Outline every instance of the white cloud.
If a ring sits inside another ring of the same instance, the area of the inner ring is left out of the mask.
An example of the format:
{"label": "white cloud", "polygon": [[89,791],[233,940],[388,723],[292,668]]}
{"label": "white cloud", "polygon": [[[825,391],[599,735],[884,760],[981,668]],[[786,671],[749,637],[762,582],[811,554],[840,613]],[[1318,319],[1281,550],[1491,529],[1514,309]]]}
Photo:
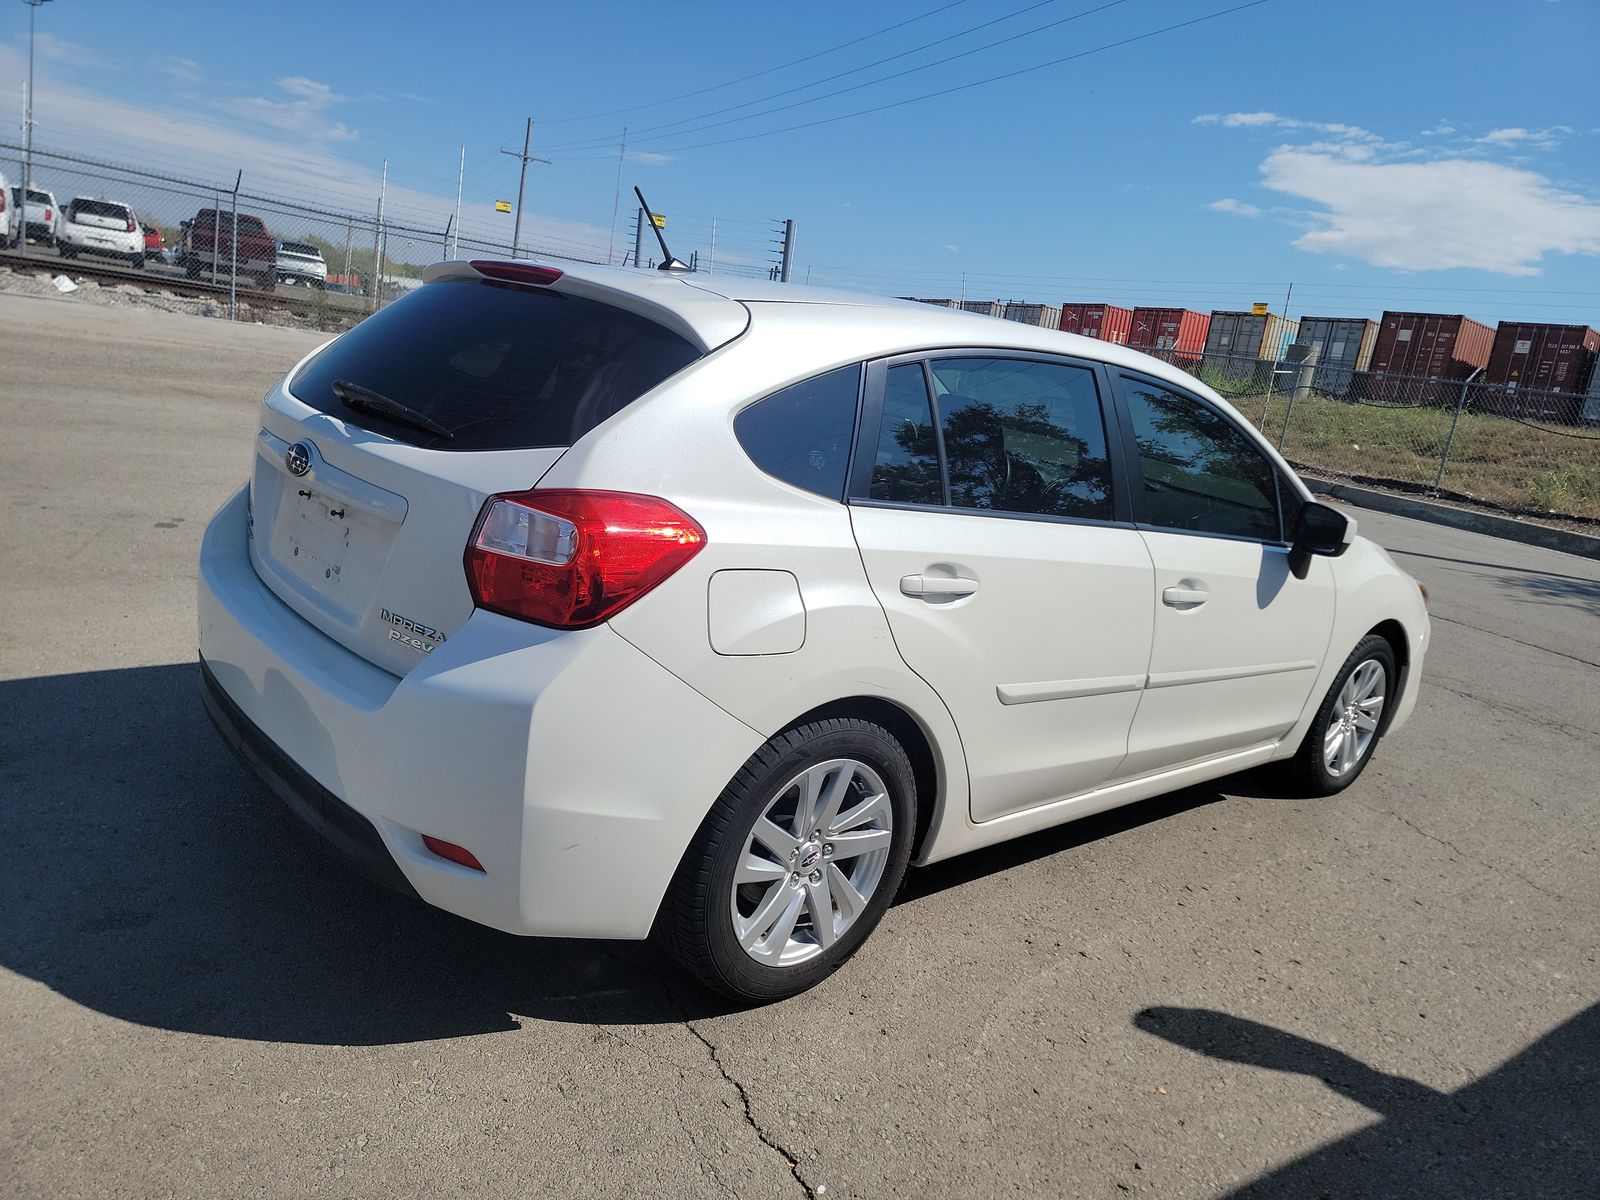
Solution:
{"label": "white cloud", "polygon": [[35,34],[34,43],[35,54],[40,58],[79,68],[101,69],[111,65],[100,53],[92,49],[57,37],[47,32]]}
{"label": "white cloud", "polygon": [[1544,150],[1552,149],[1559,145],[1562,138],[1574,131],[1569,126],[1555,125],[1543,129],[1531,130],[1521,127],[1498,128],[1474,140],[1476,144],[1494,147],[1513,147],[1525,145]]}
{"label": "white cloud", "polygon": [[675,160],[673,155],[651,152],[632,151],[625,153],[628,161],[635,162],[646,165],[661,165]]}
{"label": "white cloud", "polygon": [[960,253],[960,247],[957,245],[945,243],[939,243],[941,248],[949,252],[956,253]]}
{"label": "white cloud", "polygon": [[151,67],[158,72],[181,82],[201,82],[204,73],[199,63],[192,59],[173,55],[167,55],[152,60]]}
{"label": "white cloud", "polygon": [[1322,206],[1308,215],[1316,225],[1293,243],[1309,252],[1342,254],[1381,267],[1413,271],[1469,268],[1516,276],[1538,275],[1540,259],[1548,253],[1600,254],[1600,205],[1582,196],[1556,189],[1547,178],[1531,171],[1485,162],[1458,159],[1403,163],[1354,162],[1343,156],[1289,146],[1274,150],[1262,164],[1263,186]]}
{"label": "white cloud", "polygon": [[354,141],[359,135],[341,121],[329,121],[326,111],[345,100],[330,85],[302,76],[287,76],[276,80],[277,87],[292,99],[284,100],[261,97],[238,97],[222,102],[222,107],[243,117],[315,139],[331,141]]}
{"label": "white cloud", "polygon": [[1229,197],[1225,197],[1211,202],[1207,207],[1212,211],[1227,213],[1249,218],[1254,218],[1260,216],[1262,211],[1258,206]]}
{"label": "white cloud", "polygon": [[1432,128],[1422,131],[1422,136],[1428,137],[1445,136],[1453,134],[1457,131],[1455,126],[1451,125],[1446,121],[1440,121]]}
{"label": "white cloud", "polygon": [[1229,128],[1273,128],[1289,130],[1304,130],[1343,138],[1377,141],[1377,136],[1360,127],[1341,123],[1317,122],[1282,116],[1273,112],[1257,111],[1222,114],[1204,114],[1191,119],[1194,124],[1214,124]]}

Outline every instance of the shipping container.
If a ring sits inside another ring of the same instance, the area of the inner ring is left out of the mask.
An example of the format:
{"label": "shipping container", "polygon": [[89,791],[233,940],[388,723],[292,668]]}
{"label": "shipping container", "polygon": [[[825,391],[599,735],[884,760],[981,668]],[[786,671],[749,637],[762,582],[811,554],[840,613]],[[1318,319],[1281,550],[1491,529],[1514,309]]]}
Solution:
{"label": "shipping container", "polygon": [[1119,344],[1128,344],[1133,314],[1131,309],[1108,304],[1090,303],[1063,303],[1060,310],[1060,330]]}
{"label": "shipping container", "polygon": [[1500,322],[1483,381],[1508,388],[1580,394],[1589,386],[1600,347],[1600,331],[1588,326],[1517,322]]}
{"label": "shipping container", "polygon": [[1168,351],[1178,360],[1196,361],[1204,350],[1210,318],[1209,314],[1178,308],[1154,307],[1135,307],[1132,315],[1129,345],[1142,350]]}
{"label": "shipping container", "polygon": [[1003,314],[1004,319],[1027,325],[1054,330],[1059,328],[1060,310],[1054,306],[1030,303],[1006,302]]}
{"label": "shipping container", "polygon": [[902,296],[896,298],[950,309],[960,309],[960,304],[959,300],[944,298],[927,298],[911,296]]}
{"label": "shipping container", "polygon": [[1316,352],[1316,364],[1311,384],[1313,390],[1327,395],[1342,396],[1349,390],[1353,373],[1368,371],[1379,325],[1370,319],[1301,316],[1295,344]]}
{"label": "shipping container", "polygon": [[999,301],[961,301],[960,308],[964,311],[981,315],[995,317],[1003,317],[1004,307]]}
{"label": "shipping container", "polygon": [[1298,323],[1270,313],[1216,310],[1210,314],[1204,347],[1205,358],[1241,357],[1274,360],[1281,358],[1287,346],[1294,341]]}
{"label": "shipping container", "polygon": [[1385,311],[1382,316],[1369,368],[1375,374],[1443,380],[1465,380],[1476,370],[1487,366],[1494,339],[1494,332],[1486,326],[1461,315]]}
{"label": "shipping container", "polygon": [[1600,364],[1597,364],[1581,404],[1579,418],[1580,422],[1587,425],[1600,425]]}

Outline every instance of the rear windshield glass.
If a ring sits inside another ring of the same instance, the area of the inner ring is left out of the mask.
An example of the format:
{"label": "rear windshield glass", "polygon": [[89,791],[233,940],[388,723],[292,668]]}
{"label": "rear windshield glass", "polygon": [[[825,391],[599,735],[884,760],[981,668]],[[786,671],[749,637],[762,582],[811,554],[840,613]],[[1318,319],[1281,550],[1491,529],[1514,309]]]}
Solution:
{"label": "rear windshield glass", "polygon": [[75,216],[94,216],[127,220],[129,210],[125,205],[90,199],[78,199],[73,202],[72,208]]}
{"label": "rear windshield glass", "polygon": [[[698,358],[700,352],[684,338],[645,318],[599,302],[532,287],[486,281],[452,280],[425,285],[370,317],[330,345],[295,377],[290,391],[303,402],[351,423],[415,445],[447,450],[479,450],[566,446]],[[408,421],[348,407],[333,390],[339,380],[402,405],[424,420]],[[449,439],[426,429],[431,422],[452,433]]]}
{"label": "rear windshield glass", "polygon": [[316,246],[304,243],[282,242],[280,249],[286,253],[320,258],[321,252]]}

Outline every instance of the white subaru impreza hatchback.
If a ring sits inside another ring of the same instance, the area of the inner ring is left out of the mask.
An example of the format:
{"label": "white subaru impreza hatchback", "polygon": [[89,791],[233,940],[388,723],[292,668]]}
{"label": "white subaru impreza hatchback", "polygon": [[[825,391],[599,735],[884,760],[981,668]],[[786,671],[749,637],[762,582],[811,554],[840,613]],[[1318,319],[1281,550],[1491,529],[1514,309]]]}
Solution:
{"label": "white subaru impreza hatchback", "polygon": [[204,703],[223,736],[292,809],[360,863],[437,907],[515,934],[635,939],[654,935],[707,984],[747,1000],[777,999],[818,983],[854,952],[885,913],[908,868],[1256,765],[1282,759],[1287,787],[1322,796],[1347,787],[1415,704],[1429,625],[1420,587],[1337,511],[1316,503],[1291,469],[1231,406],[1182,371],[1116,345],[906,302],[713,276],[455,261],[429,268],[425,285],[306,358],[264,398],[251,478],[208,526],[200,556],[199,633]]}

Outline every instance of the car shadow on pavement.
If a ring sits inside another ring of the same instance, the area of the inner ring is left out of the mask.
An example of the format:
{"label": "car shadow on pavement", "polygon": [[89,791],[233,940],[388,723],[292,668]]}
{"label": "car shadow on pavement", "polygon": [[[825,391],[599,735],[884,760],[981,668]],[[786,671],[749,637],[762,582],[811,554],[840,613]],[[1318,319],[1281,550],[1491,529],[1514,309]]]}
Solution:
{"label": "car shadow on pavement", "polygon": [[1441,1092],[1411,1079],[1386,1073],[1329,1046],[1247,1019],[1206,1009],[1146,1007],[1133,1018],[1136,1028],[1220,1061],[1309,1076],[1375,1113],[1382,1119],[1268,1173],[1231,1193],[1242,1200],[1272,1197],[1574,1197],[1600,1194],[1600,1004],[1577,1014],[1494,1069],[1453,1092]]}
{"label": "car shadow on pavement", "polygon": [[0,856],[0,966],[39,982],[77,1003],[123,1020],[171,1030],[270,1041],[354,1046],[397,1043],[517,1029],[519,1016],[570,1022],[658,1023],[712,1015],[733,1007],[688,981],[647,944],[526,939],[489,930],[368,882],[283,809],[228,751],[202,712],[196,664],[176,664],[0,682]]}

